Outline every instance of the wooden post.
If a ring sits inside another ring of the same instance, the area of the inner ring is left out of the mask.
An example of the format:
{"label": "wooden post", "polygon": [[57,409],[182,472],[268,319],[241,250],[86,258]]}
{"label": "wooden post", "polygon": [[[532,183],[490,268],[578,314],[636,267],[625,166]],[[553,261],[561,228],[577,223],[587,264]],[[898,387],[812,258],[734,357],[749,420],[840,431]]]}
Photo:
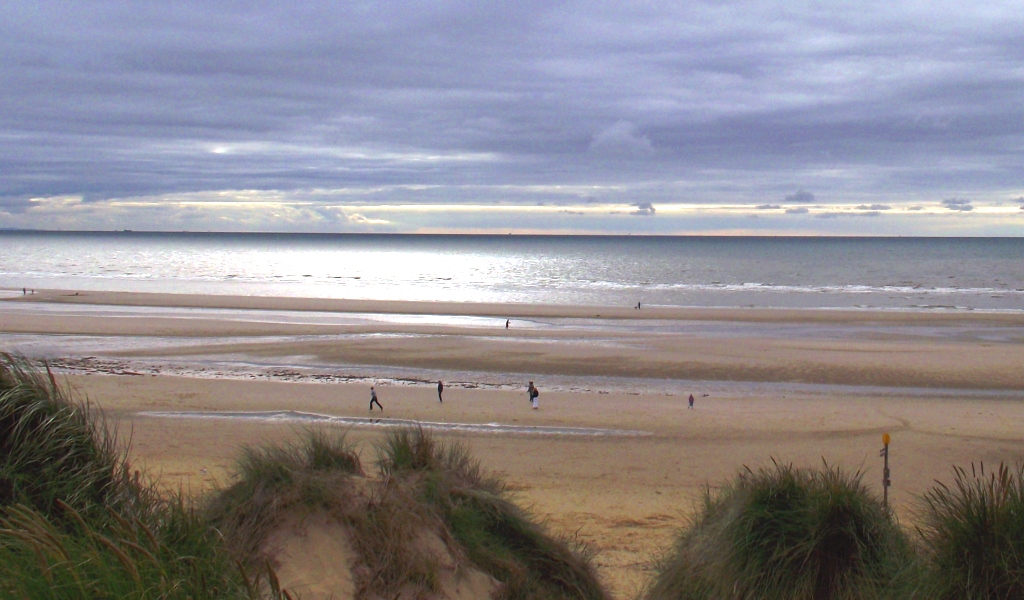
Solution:
{"label": "wooden post", "polygon": [[880,452],[880,456],[884,457],[883,482],[883,505],[888,509],[888,489],[891,484],[889,464],[889,446],[891,439],[889,433],[884,433],[882,437],[883,444],[883,448]]}

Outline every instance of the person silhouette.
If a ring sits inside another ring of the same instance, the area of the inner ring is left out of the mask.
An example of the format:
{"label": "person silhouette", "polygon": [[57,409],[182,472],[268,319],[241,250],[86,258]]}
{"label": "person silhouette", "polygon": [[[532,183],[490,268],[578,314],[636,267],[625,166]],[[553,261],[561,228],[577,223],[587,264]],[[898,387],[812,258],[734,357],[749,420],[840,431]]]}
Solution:
{"label": "person silhouette", "polygon": [[382,413],[383,410],[383,406],[379,403],[375,389],[372,385],[371,388],[371,395],[369,409],[372,413],[373,405],[376,404],[380,409]]}
{"label": "person silhouette", "polygon": [[444,389],[444,385],[442,381],[440,379],[437,384],[437,392],[438,394],[439,402],[443,402],[442,394]]}

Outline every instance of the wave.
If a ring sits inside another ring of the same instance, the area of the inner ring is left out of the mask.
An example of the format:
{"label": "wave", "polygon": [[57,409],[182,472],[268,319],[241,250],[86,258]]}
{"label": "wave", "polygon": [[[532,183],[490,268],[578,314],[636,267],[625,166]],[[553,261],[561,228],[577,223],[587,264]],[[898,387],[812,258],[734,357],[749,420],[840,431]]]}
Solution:
{"label": "wave", "polygon": [[734,283],[630,283],[606,281],[591,281],[576,289],[583,291],[588,289],[616,291],[734,292],[800,293],[811,294],[885,294],[988,295],[997,294],[1024,295],[1024,288],[959,287],[953,286],[929,287],[919,284],[888,285],[844,284],[820,285],[802,285],[752,282]]}

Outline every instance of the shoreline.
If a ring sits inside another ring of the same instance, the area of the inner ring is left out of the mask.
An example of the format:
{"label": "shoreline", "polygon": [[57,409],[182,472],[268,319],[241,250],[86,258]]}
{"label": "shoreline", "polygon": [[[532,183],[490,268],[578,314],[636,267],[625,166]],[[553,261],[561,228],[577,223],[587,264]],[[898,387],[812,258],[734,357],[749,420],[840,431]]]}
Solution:
{"label": "shoreline", "polygon": [[645,320],[797,323],[869,323],[944,324],[963,323],[1024,326],[1024,311],[986,309],[832,308],[785,308],[697,307],[645,305],[640,311],[631,306],[571,305],[544,304],[310,298],[304,297],[217,295],[50,289],[36,289],[36,294],[3,298],[0,302],[28,302],[94,305],[318,312],[477,316],[499,318],[557,318]]}

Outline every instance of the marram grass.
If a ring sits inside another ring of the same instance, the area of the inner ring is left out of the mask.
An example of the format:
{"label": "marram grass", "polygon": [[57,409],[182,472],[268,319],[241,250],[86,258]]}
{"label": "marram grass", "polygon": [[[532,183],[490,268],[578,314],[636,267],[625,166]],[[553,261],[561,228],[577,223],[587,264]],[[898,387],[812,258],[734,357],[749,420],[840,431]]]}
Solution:
{"label": "marram grass", "polygon": [[437,442],[429,432],[418,428],[393,431],[379,447],[379,468],[390,489],[397,488],[411,494],[437,516],[473,563],[503,584],[500,598],[504,600],[604,600],[609,596],[596,576],[592,563],[593,554],[575,540],[549,535],[532,516],[509,499],[500,480],[485,473],[461,444]]}
{"label": "marram grass", "polygon": [[735,479],[716,493],[707,490],[701,508],[679,537],[673,550],[658,563],[655,577],[643,594],[647,600],[703,599],[830,600],[894,597],[902,576],[913,564],[912,547],[879,499],[863,485],[861,473],[850,473],[826,464],[820,469],[802,469],[774,462],[772,467],[741,472]]}
{"label": "marram grass", "polygon": [[116,436],[105,427],[100,416],[72,400],[47,369],[41,372],[23,358],[4,354],[0,356],[0,597],[16,599],[197,599],[201,598],[250,599],[258,597],[256,577],[249,578],[230,559],[217,536],[183,497],[159,493],[137,473],[132,473],[124,451],[117,451]]}
{"label": "marram grass", "polygon": [[1024,464],[1011,468],[1001,463],[996,470],[986,473],[984,465],[971,465],[970,472],[954,467],[955,478],[952,487],[939,483],[922,498],[919,530],[924,543],[934,598],[974,600],[1011,600],[1024,598]]}

